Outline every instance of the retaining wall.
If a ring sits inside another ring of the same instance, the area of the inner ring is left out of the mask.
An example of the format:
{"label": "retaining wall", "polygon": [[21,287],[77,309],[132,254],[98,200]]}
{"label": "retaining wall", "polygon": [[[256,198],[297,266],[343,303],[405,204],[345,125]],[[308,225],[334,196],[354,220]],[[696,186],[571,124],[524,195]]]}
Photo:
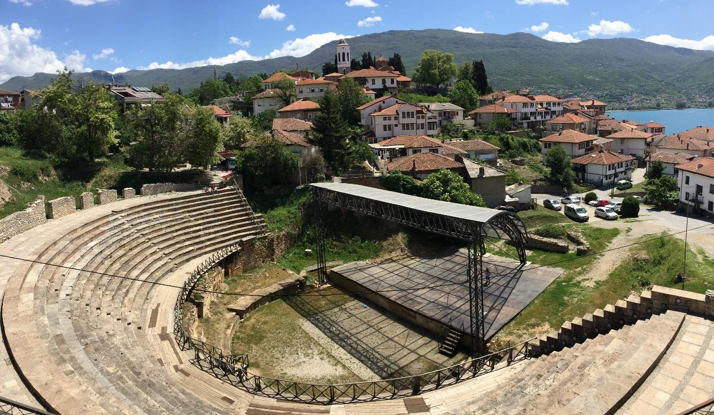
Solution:
{"label": "retaining wall", "polygon": [[76,210],[76,202],[74,197],[68,196],[49,201],[47,204],[47,219],[57,219],[66,216],[75,212]]}
{"label": "retaining wall", "polygon": [[0,243],[4,242],[14,236],[28,230],[47,222],[44,199],[43,197],[32,203],[29,207],[22,211],[11,214],[0,221]]}

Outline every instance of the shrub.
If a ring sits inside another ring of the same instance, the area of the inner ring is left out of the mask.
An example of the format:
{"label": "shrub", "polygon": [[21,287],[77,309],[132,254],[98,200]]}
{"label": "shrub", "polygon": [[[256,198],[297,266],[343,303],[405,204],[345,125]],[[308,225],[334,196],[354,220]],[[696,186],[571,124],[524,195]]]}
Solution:
{"label": "shrub", "polygon": [[585,203],[588,203],[592,201],[597,200],[597,196],[594,192],[590,192],[586,194],[584,198]]}
{"label": "shrub", "polygon": [[639,201],[631,196],[627,196],[623,201],[621,206],[620,215],[624,218],[633,218],[638,217],[639,211]]}
{"label": "shrub", "polygon": [[553,224],[548,224],[534,230],[534,234],[543,237],[548,238],[552,238],[561,239],[565,237],[567,233],[567,231],[565,227]]}

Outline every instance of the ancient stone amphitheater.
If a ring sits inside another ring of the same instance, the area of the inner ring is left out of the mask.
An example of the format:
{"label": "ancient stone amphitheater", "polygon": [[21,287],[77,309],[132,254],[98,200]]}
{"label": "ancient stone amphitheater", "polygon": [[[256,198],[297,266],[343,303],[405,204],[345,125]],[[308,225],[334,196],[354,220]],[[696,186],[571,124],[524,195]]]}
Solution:
{"label": "ancient stone amphitheater", "polygon": [[[598,414],[604,413],[657,414],[680,413],[714,397],[714,298],[659,287],[566,323],[557,333],[480,360],[404,381],[375,383],[359,390],[378,398],[375,402],[360,402],[356,386],[318,387],[308,390],[291,383],[269,384],[247,374],[241,361],[183,338],[176,324],[175,306],[187,292],[176,287],[195,283],[200,270],[226,258],[250,254],[249,246],[267,234],[263,218],[253,213],[239,190],[229,187],[210,195],[201,191],[162,194],[114,201],[64,216],[18,234],[0,245],[0,284],[3,346],[0,350],[0,413],[46,413],[21,407],[42,408],[52,414],[366,414],[527,413]],[[286,400],[293,395],[312,395],[313,404]]]}

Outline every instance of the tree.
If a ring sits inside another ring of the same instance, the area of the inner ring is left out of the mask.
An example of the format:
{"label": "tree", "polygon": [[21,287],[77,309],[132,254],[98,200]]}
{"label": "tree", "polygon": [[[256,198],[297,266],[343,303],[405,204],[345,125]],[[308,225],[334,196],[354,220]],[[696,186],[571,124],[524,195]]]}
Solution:
{"label": "tree", "polygon": [[168,84],[169,83],[164,82],[159,86],[153,86],[152,84],[151,91],[158,94],[162,96],[170,92],[170,88]]}
{"label": "tree", "polygon": [[432,199],[475,206],[485,206],[484,202],[481,196],[472,192],[469,186],[460,175],[449,170],[440,170],[439,172],[432,174],[423,181],[421,185],[421,196]]}
{"label": "tree", "polygon": [[232,92],[230,87],[224,80],[211,78],[201,82],[199,86],[192,91],[189,95],[192,101],[201,105],[211,105],[215,99],[231,96]]}
{"label": "tree", "polygon": [[80,155],[91,162],[98,156],[106,152],[109,146],[115,142],[116,132],[114,128],[118,114],[116,102],[107,89],[89,82],[80,85],[75,93],[71,95],[74,99],[71,109],[71,117],[68,121],[71,125],[73,134],[72,138],[75,143],[76,155]]}
{"label": "tree", "polygon": [[325,62],[322,66],[322,74],[323,76],[331,74],[337,72],[337,67],[336,63],[330,62]]}
{"label": "tree", "polygon": [[638,217],[639,211],[640,209],[638,200],[631,196],[626,196],[623,201],[620,209],[620,213],[621,217],[626,218],[634,218]]}
{"label": "tree", "polygon": [[296,92],[295,88],[296,86],[294,81],[289,79],[283,79],[273,83],[273,87],[279,90],[277,95],[283,105],[286,106],[291,104],[296,96]]}
{"label": "tree", "polygon": [[469,62],[465,62],[458,68],[457,79],[460,81],[464,80],[469,82],[473,86],[475,86],[474,75],[474,65]]}
{"label": "tree", "polygon": [[645,178],[649,180],[655,180],[661,178],[666,167],[661,161],[655,161],[650,163],[647,170],[645,174]]}
{"label": "tree", "polygon": [[347,167],[349,145],[348,140],[350,133],[349,127],[342,117],[338,97],[333,91],[328,91],[319,99],[320,111],[314,118],[313,125],[313,140],[320,148],[327,164],[334,174],[338,174],[343,168]]}
{"label": "tree", "polygon": [[361,62],[355,59],[353,57],[350,64],[352,72],[353,71],[360,70],[361,68]]}
{"label": "tree", "polygon": [[371,54],[371,52],[363,52],[362,57],[360,65],[360,69],[369,69],[369,68],[374,66],[375,62]]}
{"label": "tree", "polygon": [[423,52],[419,65],[414,75],[414,79],[418,83],[432,86],[436,88],[450,80],[456,75],[457,69],[453,59],[453,55],[449,53],[441,53],[435,50],[428,50]]}
{"label": "tree", "polygon": [[241,145],[253,139],[256,135],[253,123],[250,118],[239,116],[232,117],[229,125],[224,135],[224,144],[227,149],[237,149],[241,147]]}
{"label": "tree", "polygon": [[405,194],[419,196],[420,194],[420,186],[413,177],[404,174],[399,171],[392,171],[387,174],[380,177],[379,182],[381,186],[388,190]]}
{"label": "tree", "polygon": [[19,135],[18,134],[18,128],[19,118],[16,113],[0,112],[0,146],[12,146],[17,144]]}
{"label": "tree", "polygon": [[340,107],[341,117],[351,126],[355,126],[360,124],[361,120],[361,116],[358,107],[368,102],[369,102],[369,97],[363,92],[362,87],[354,78],[343,77],[339,82],[337,96]]}
{"label": "tree", "polygon": [[394,68],[394,70],[404,75],[406,74],[406,70],[405,66],[402,61],[400,54],[394,52],[393,57],[392,57],[388,59],[388,64]]}
{"label": "tree", "polygon": [[290,151],[283,143],[268,135],[263,135],[257,140],[256,145],[248,148],[237,157],[237,169],[243,176],[246,187],[251,191],[263,190],[276,185],[289,183],[291,179],[296,173],[298,169],[298,156]]}
{"label": "tree", "polygon": [[552,184],[568,188],[572,187],[574,180],[574,176],[573,167],[571,159],[567,154],[562,146],[558,145],[550,149],[546,155],[545,160],[545,165],[551,170],[547,180]]}
{"label": "tree", "polygon": [[468,80],[460,80],[455,84],[453,89],[450,94],[451,102],[463,108],[465,113],[467,113],[478,107],[479,97],[476,91]]}
{"label": "tree", "polygon": [[646,193],[644,197],[645,203],[652,205],[658,208],[669,208],[676,204],[679,198],[679,187],[676,178],[671,176],[663,176],[658,179],[649,179],[645,185]]}
{"label": "tree", "polygon": [[488,80],[485,67],[482,61],[472,61],[473,71],[473,84],[475,88],[480,95],[485,95],[493,91],[488,82]]}
{"label": "tree", "polygon": [[163,103],[146,106],[135,106],[125,114],[128,125],[138,142],[130,148],[130,164],[137,168],[147,168],[151,171],[171,171],[175,165],[179,163],[184,153],[186,134],[184,123],[188,115],[186,106],[181,98],[172,94],[167,94]]}
{"label": "tree", "polygon": [[214,113],[211,108],[199,107],[194,110],[189,122],[189,128],[187,132],[187,141],[185,147],[185,158],[187,162],[194,166],[207,167],[217,158],[217,152],[221,143],[221,126],[215,118]]}
{"label": "tree", "polygon": [[237,92],[237,81],[235,77],[229,72],[226,72],[224,75],[223,80],[228,86],[233,94]]}
{"label": "tree", "polygon": [[270,109],[253,116],[251,120],[255,131],[268,131],[272,130],[273,119],[277,117],[277,111],[274,109]]}
{"label": "tree", "polygon": [[358,141],[354,142],[350,142],[348,145],[348,154],[346,162],[346,166],[350,167],[365,162],[373,162],[376,158],[374,150],[370,147],[368,143],[364,141]]}
{"label": "tree", "polygon": [[585,195],[584,199],[585,203],[588,203],[592,201],[597,200],[598,197],[597,196],[594,192],[589,192]]}
{"label": "tree", "polygon": [[502,114],[497,114],[488,125],[487,129],[492,132],[505,131],[510,130],[513,126],[513,122],[510,117]]}

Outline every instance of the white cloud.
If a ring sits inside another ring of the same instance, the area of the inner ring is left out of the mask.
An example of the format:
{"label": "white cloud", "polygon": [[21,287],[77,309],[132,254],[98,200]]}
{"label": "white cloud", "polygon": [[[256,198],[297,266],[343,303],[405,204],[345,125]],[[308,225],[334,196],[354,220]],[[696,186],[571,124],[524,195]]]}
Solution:
{"label": "white cloud", "polygon": [[516,0],[516,3],[520,5],[525,5],[532,6],[538,4],[542,4],[565,5],[569,5],[568,0]]}
{"label": "white cloud", "polygon": [[246,41],[242,41],[242,40],[234,36],[231,36],[229,39],[229,43],[232,44],[234,44],[245,47],[250,47],[251,42],[250,40]]}
{"label": "white cloud", "polygon": [[581,39],[576,38],[572,35],[554,31],[550,31],[542,37],[543,39],[554,42],[565,43],[577,43],[581,41]]}
{"label": "white cloud", "polygon": [[644,39],[645,41],[662,45],[692,49],[697,50],[707,50],[714,51],[714,36],[712,35],[706,37],[701,40],[693,40],[677,38],[670,35],[663,34],[659,35],[650,36]]}
{"label": "white cloud", "polygon": [[455,31],[466,33],[477,34],[481,34],[484,32],[480,31],[476,31],[473,27],[466,27],[458,26],[453,29]]}
{"label": "white cloud", "polygon": [[261,10],[259,17],[261,19],[269,19],[281,21],[286,17],[286,14],[279,11],[280,6],[279,4],[275,5],[270,5],[270,4]]}
{"label": "white cloud", "polygon": [[112,71],[108,71],[109,73],[114,74],[124,73],[129,71],[131,69],[121,66],[123,67],[119,67]]}
{"label": "white cloud", "polygon": [[543,23],[537,25],[533,25],[529,28],[527,30],[531,32],[536,33],[544,31],[548,29],[549,25],[547,22],[541,22]]}
{"label": "white cloud", "polygon": [[383,19],[379,16],[370,16],[363,20],[359,20],[357,24],[358,27],[370,27],[374,26],[375,23],[383,21],[381,20]]}
{"label": "white cloud", "polygon": [[104,48],[106,49],[102,49],[101,53],[92,55],[93,59],[96,60],[104,59],[111,56],[115,52],[113,48]]}
{"label": "white cloud", "polygon": [[286,31],[295,31],[296,29],[294,25],[292,24],[290,24],[286,29]]}
{"label": "white cloud", "polygon": [[350,36],[341,34],[337,34],[333,32],[327,32],[329,33],[313,34],[303,38],[298,38],[284,43],[280,49],[276,49],[265,56],[266,59],[287,56],[291,56],[300,57],[308,54],[323,45],[336,40],[343,39],[347,39],[354,36]]}
{"label": "white cloud", "polygon": [[348,7],[356,7],[354,6],[363,7],[377,7],[379,3],[377,3],[372,0],[350,0],[345,3]]}
{"label": "white cloud", "polygon": [[163,63],[153,62],[146,67],[140,67],[137,69],[183,69],[203,66],[216,65],[224,65],[247,60],[261,60],[261,57],[252,56],[246,51],[240,50],[236,52],[223,57],[215,58],[211,58],[184,63],[177,63],[170,61]]}
{"label": "white cloud", "polygon": [[82,73],[90,69],[82,67],[87,57],[78,51],[74,51],[65,57],[64,61],[60,60],[52,50],[41,47],[34,43],[41,38],[41,31],[30,27],[22,28],[16,22],[8,26],[0,25],[0,82],[4,82],[14,76],[29,76],[38,72],[53,73],[66,67]]}
{"label": "white cloud", "polygon": [[629,33],[634,31],[635,29],[627,23],[620,21],[613,21],[601,20],[599,24],[591,24],[586,32],[591,36],[604,35],[615,35],[623,33]]}

